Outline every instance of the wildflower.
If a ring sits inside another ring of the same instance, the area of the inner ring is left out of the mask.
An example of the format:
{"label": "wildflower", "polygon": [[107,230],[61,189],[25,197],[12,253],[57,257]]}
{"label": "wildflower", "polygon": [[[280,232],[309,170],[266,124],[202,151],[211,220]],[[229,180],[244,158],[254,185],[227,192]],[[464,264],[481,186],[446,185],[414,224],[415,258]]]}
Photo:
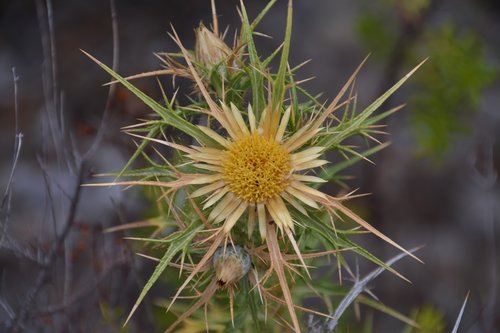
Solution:
{"label": "wildflower", "polygon": [[[216,121],[223,130],[218,133],[210,124],[188,127],[182,123],[186,130],[200,145],[188,146],[168,141],[129,133],[134,136],[168,146],[184,154],[182,165],[170,167],[178,177],[171,181],[130,181],[96,184],[100,186],[117,185],[141,185],[168,188],[164,196],[182,189],[188,190],[189,186],[197,186],[196,190],[190,195],[190,199],[204,197],[202,209],[208,216],[207,225],[223,223],[212,236],[211,244],[202,258],[181,285],[172,300],[171,306],[185,288],[208,262],[225,239],[230,238],[233,227],[240,221],[246,221],[249,237],[257,223],[261,238],[266,244],[269,254],[270,271],[276,275],[295,331],[300,332],[300,327],[284,269],[290,269],[280,248],[276,225],[282,236],[286,235],[305,271],[309,273],[294,235],[295,221],[289,212],[292,207],[308,217],[306,206],[318,212],[326,210],[331,217],[339,211],[369,231],[412,257],[416,257],[366,222],[342,204],[343,198],[334,198],[312,187],[310,183],[321,183],[325,180],[306,172],[328,163],[321,157],[327,148],[317,145],[318,137],[332,135],[327,126],[333,112],[351,101],[339,102],[351,85],[364,62],[360,65],[328,106],[322,107],[299,128],[294,131],[287,131],[292,110],[290,106],[283,111],[283,97],[270,90],[269,102],[257,119],[249,103],[246,115],[233,104],[215,103],[191,61],[189,54],[174,31],[174,39],[180,47],[192,76],[206,104],[206,108],[197,107],[190,109]],[[199,298],[204,301],[215,292],[217,285],[211,284]],[[192,166],[198,171],[188,173],[179,171],[180,166],[187,164]],[[401,85],[420,65],[396,84]],[[196,302],[193,309],[202,303]],[[182,122],[175,117],[176,122]]]}
{"label": "wildflower", "polygon": [[251,232],[257,221],[262,239],[266,238],[266,223],[272,219],[281,229],[293,229],[294,225],[286,204],[287,202],[306,214],[301,203],[317,208],[317,198],[327,198],[322,193],[306,185],[305,182],[324,182],[320,178],[298,173],[327,163],[319,158],[324,148],[312,146],[297,152],[319,130],[303,131],[284,139],[285,129],[289,121],[290,109],[286,111],[280,121],[278,113],[268,110],[258,124],[250,106],[248,110],[249,126],[245,124],[240,111],[233,105],[229,107],[223,104],[216,111],[218,120],[229,134],[226,138],[207,127],[201,126],[199,128],[221,144],[221,148],[205,147],[191,148],[187,156],[194,162],[196,167],[208,171],[210,176],[204,175],[194,176],[192,183],[207,183],[192,193],[192,197],[208,196],[203,207],[204,210],[214,206],[208,217],[209,221],[220,222],[224,221],[224,231],[228,233],[244,213],[248,212],[248,228]]}
{"label": "wildflower", "polygon": [[[335,118],[332,113],[341,107],[350,105],[354,81],[364,61],[356,70],[329,105],[324,106],[311,97],[312,107],[298,104],[292,70],[288,66],[292,13],[291,0],[288,7],[287,24],[278,72],[274,75],[266,68],[277,52],[261,62],[253,42],[253,29],[259,18],[250,24],[242,3],[241,8],[242,21],[241,43],[248,52],[249,65],[242,59],[235,80],[229,80],[219,66],[231,69],[236,47],[231,51],[219,36],[215,13],[213,32],[201,25],[197,32],[197,41],[194,55],[186,50],[174,29],[172,37],[180,48],[185,65],[166,55],[166,70],[143,74],[135,77],[165,74],[180,75],[192,80],[196,83],[197,101],[187,107],[178,108],[164,96],[166,107],[160,105],[133,86],[125,79],[89,55],[96,62],[159,114],[162,119],[131,126],[127,129],[130,135],[165,145],[178,151],[181,155],[179,163],[174,165],[165,158],[165,170],[154,175],[146,175],[146,180],[114,182],[94,185],[139,185],[160,187],[163,193],[160,198],[168,198],[169,211],[174,215],[179,228],[178,235],[168,240],[171,244],[154,273],[139,296],[128,318],[132,315],[148,291],[177,252],[181,252],[181,265],[194,245],[203,245],[203,257],[188,270],[189,274],[183,281],[169,305],[167,311],[197,274],[214,267],[214,275],[194,304],[175,321],[169,331],[202,306],[207,306],[209,300],[220,287],[227,287],[232,321],[234,290],[237,282],[250,271],[248,279],[267,306],[267,300],[286,306],[291,320],[290,326],[300,333],[300,325],[295,309],[309,311],[294,304],[287,277],[299,273],[290,261],[299,260],[305,272],[310,274],[304,260],[333,253],[329,251],[302,254],[295,237],[309,234],[326,238],[336,250],[347,246],[336,244],[338,238],[330,238],[329,231],[335,234],[334,215],[345,215],[365,229],[413,257],[413,255],[344,206],[342,201],[353,196],[336,198],[316,189],[316,184],[326,182],[331,176],[324,179],[313,174],[314,170],[329,162],[321,157],[329,150],[334,149],[365,157],[342,143],[347,137],[359,134],[371,139],[377,122],[398,108],[374,117],[373,112],[414,73],[418,66],[359,114],[346,110],[342,119]],[[266,269],[262,279],[257,278],[257,268],[251,268],[247,253],[235,245],[231,250],[225,247],[234,236],[239,242],[245,233],[250,238],[248,252],[260,258]],[[166,125],[173,126],[196,140],[198,144],[189,146],[156,137]],[[186,194],[196,218],[187,224],[177,215],[174,194],[181,190]],[[206,121],[206,125],[195,125],[184,114],[199,115]],[[321,230],[314,229],[324,215],[330,217],[332,228],[319,224]],[[275,296],[273,282],[278,282],[280,293]],[[260,237],[251,237],[257,227]],[[147,136],[136,135],[141,129]],[[303,218],[302,229],[296,229]],[[295,255],[287,253],[292,247]],[[290,91],[291,101],[285,98]],[[251,94],[252,104],[246,101]],[[350,95],[342,102],[349,89]],[[165,177],[168,181],[161,180],[155,177]],[[143,152],[141,147],[134,156]],[[265,285],[272,276],[274,280]]]}

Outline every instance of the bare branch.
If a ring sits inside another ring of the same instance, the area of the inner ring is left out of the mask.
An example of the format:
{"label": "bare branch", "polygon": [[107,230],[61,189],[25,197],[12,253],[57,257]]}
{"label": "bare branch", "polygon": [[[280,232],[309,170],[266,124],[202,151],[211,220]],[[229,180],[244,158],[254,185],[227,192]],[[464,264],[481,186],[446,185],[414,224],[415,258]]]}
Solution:
{"label": "bare branch", "polygon": [[[107,121],[111,106],[112,101],[114,97],[116,89],[116,85],[110,85],[103,115],[101,121],[100,126],[97,132],[96,136],[92,145],[89,149],[84,155],[84,159],[88,159],[95,151],[100,144],[103,138],[107,126]],[[118,72],[119,56],[119,42],[118,25],[118,21],[116,11],[115,0],[110,0],[111,19],[112,23],[113,45],[113,55],[112,68],[114,72]]]}
{"label": "bare branch", "polygon": [[[379,267],[367,275],[362,280],[357,280],[349,292],[344,297],[341,301],[333,314],[331,319],[326,319],[322,325],[319,325],[313,321],[311,316],[309,320],[309,333],[333,332],[337,325],[338,321],[345,311],[360,294],[366,290],[366,286],[383,272],[387,269],[384,267]],[[385,263],[389,267],[401,259],[408,255],[408,253],[400,253],[400,254],[392,258]],[[410,253],[414,253],[422,247],[417,247],[407,251]]]}
{"label": "bare branch", "polygon": [[11,203],[12,193],[12,184],[13,186],[15,172],[19,158],[22,145],[22,140],[23,136],[18,127],[18,114],[19,110],[18,101],[18,82],[19,78],[16,73],[15,68],[12,68],[14,89],[14,101],[15,109],[14,107],[15,117],[15,139],[14,146],[13,159],[12,166],[10,174],[1,204],[0,209],[0,215],[1,217],[0,222],[2,225],[2,230],[0,238],[0,246],[2,246],[4,242],[7,233],[8,223],[10,216]]}
{"label": "bare branch", "polygon": [[106,268],[104,272],[99,275],[94,283],[87,287],[68,296],[66,300],[61,303],[48,306],[42,310],[37,312],[30,316],[30,318],[42,317],[43,316],[52,315],[58,312],[66,311],[68,308],[77,304],[84,298],[93,292],[101,283],[107,279],[109,275],[113,270],[122,266],[123,265],[128,263],[128,259],[120,259],[112,264]]}
{"label": "bare branch", "polygon": [[[69,171],[76,175],[72,192],[70,196],[61,188],[61,192],[69,199],[70,204],[61,231],[55,235],[55,239],[48,255],[44,258],[42,267],[36,275],[34,285],[29,290],[16,313],[13,313],[7,325],[7,332],[14,332],[24,327],[24,323],[30,316],[34,301],[42,289],[56,261],[60,249],[65,242],[74,225],[82,189],[81,185],[87,173],[86,163],[91,154],[97,149],[102,139],[108,112],[115,88],[111,86],[108,96],[104,113],[98,133],[90,149],[81,158],[77,157],[76,149],[70,145],[72,141],[72,137],[66,137],[62,115],[63,98],[58,89],[57,80],[56,48],[54,42],[54,29],[52,5],[51,0],[46,0],[45,7],[42,1],[38,0],[36,4],[42,33],[42,43],[44,47],[45,59],[50,59],[49,68],[45,68],[43,81],[45,101],[45,108],[49,130],[56,155],[59,168],[65,164]],[[118,30],[115,5],[114,0],[110,0],[111,6],[111,14],[113,25],[113,67],[116,68],[118,63]],[[49,200],[54,203],[49,184],[50,178],[42,155],[39,159],[48,191]],[[16,136],[18,141],[13,171],[19,154],[21,136]],[[52,212],[54,223],[56,219],[54,207],[52,207]],[[6,193],[10,195],[10,181]],[[4,199],[3,201],[10,203],[10,199]],[[64,305],[68,299],[64,299]],[[4,204],[2,202],[2,213]],[[65,289],[69,289],[67,285]]]}
{"label": "bare branch", "polygon": [[2,307],[9,317],[9,318],[13,318],[15,314],[13,310],[9,304],[2,298],[0,298],[0,306]]}
{"label": "bare branch", "polygon": [[44,283],[57,256],[58,251],[66,238],[74,223],[76,211],[78,205],[82,187],[80,186],[83,182],[84,176],[84,166],[81,164],[79,170],[78,178],[76,182],[68,214],[64,225],[63,230],[54,243],[49,254],[46,259],[44,265],[37,275],[34,286],[31,289],[27,294],[19,312],[14,316],[8,325],[8,332],[14,332],[19,328],[23,328],[23,322],[27,317],[31,308],[33,301],[40,291],[44,284]]}
{"label": "bare branch", "polygon": [[458,316],[456,320],[453,328],[452,333],[457,333],[466,305],[468,300],[469,294],[469,292],[468,292],[463,303],[460,311]]}

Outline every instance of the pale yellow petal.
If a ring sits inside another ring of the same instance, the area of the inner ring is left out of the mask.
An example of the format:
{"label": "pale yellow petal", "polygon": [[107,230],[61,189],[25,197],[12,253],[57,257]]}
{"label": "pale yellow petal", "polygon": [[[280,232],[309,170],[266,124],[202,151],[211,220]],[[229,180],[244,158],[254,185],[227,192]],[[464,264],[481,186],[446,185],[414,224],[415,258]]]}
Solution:
{"label": "pale yellow petal", "polygon": [[292,155],[291,158],[291,163],[294,168],[299,165],[310,161],[313,160],[317,159],[322,154],[313,154],[315,155],[311,155],[305,156],[307,155],[302,155],[301,158],[296,158],[296,157]]}
{"label": "pale yellow petal", "polygon": [[213,139],[220,144],[225,147],[229,147],[229,141],[217,133],[213,130],[205,126],[198,126],[206,135]]}
{"label": "pale yellow petal", "polygon": [[230,216],[244,201],[238,198],[234,198],[220,213],[219,215],[214,218],[214,222],[217,223],[221,222]]}
{"label": "pale yellow petal", "polygon": [[228,233],[239,219],[244,212],[247,208],[249,204],[243,201],[240,204],[231,214],[226,220],[223,228],[224,232]]}
{"label": "pale yellow petal", "polygon": [[248,116],[250,128],[252,134],[255,133],[256,129],[256,121],[255,116],[252,109],[251,105],[249,103],[248,108]]}
{"label": "pale yellow petal", "polygon": [[303,215],[308,216],[308,214],[304,207],[296,200],[289,194],[285,192],[283,192],[282,194],[281,192],[281,197],[294,207],[296,209],[303,214]]}
{"label": "pale yellow petal", "polygon": [[324,183],[328,181],[319,177],[309,175],[293,174],[291,175],[291,179],[299,181],[302,181],[316,183]]}
{"label": "pale yellow petal", "polygon": [[259,134],[264,135],[264,130],[265,120],[267,116],[268,110],[267,108],[263,108],[265,109],[262,111],[258,127],[258,130]]}
{"label": "pale yellow petal", "polygon": [[289,187],[286,188],[286,192],[290,194],[294,197],[296,198],[307,205],[313,208],[318,209],[319,207],[315,200],[311,199],[309,196],[304,193],[289,186]]}
{"label": "pale yellow petal", "polygon": [[198,163],[194,163],[193,166],[201,169],[210,171],[222,173],[224,170],[224,168],[220,166],[206,164]]}
{"label": "pale yellow petal", "polygon": [[273,110],[271,113],[271,118],[270,129],[269,138],[275,138],[279,127],[280,118],[281,112],[280,112],[277,110]]}
{"label": "pale yellow petal", "polygon": [[317,156],[309,159],[313,159],[319,156],[323,152],[325,148],[323,147],[318,146],[314,146],[309,148],[308,148],[297,153],[292,154],[290,155],[292,160],[297,161],[303,161],[306,157],[315,156]]}
{"label": "pale yellow petal", "polygon": [[222,188],[221,189],[216,191],[209,197],[204,201],[206,201],[203,207],[203,211],[204,210],[211,206],[218,201],[229,191],[229,187],[227,186]]}
{"label": "pale yellow petal", "polygon": [[280,228],[284,227],[288,227],[293,228],[293,224],[292,219],[286,206],[280,197],[275,197],[277,198],[270,199],[266,202],[266,206],[270,214],[274,221]]}
{"label": "pale yellow petal", "polygon": [[319,198],[326,199],[326,195],[324,193],[310,187],[300,182],[296,181],[291,181],[290,186],[302,192],[312,196],[315,197]]}
{"label": "pale yellow petal", "polygon": [[282,220],[286,223],[291,230],[293,230],[294,226],[292,218],[288,209],[288,208],[283,200],[280,196],[276,196],[273,201],[276,203],[276,206],[278,210],[277,212],[282,216]]}
{"label": "pale yellow petal", "polygon": [[257,222],[255,206],[253,204],[248,207],[248,217],[247,226],[248,238],[252,238],[251,237],[255,229],[256,223]]}
{"label": "pale yellow petal", "polygon": [[283,116],[275,137],[276,142],[281,142],[289,120],[291,111],[291,107],[288,107]]}
{"label": "pale yellow petal", "polygon": [[310,161],[294,165],[294,169],[295,171],[299,171],[303,170],[316,168],[324,165],[329,163],[329,161],[325,160],[314,160]]}
{"label": "pale yellow petal", "polygon": [[235,140],[236,140],[242,136],[242,133],[237,123],[232,114],[232,112],[229,107],[224,104],[220,104],[222,105],[222,109],[224,113],[226,124],[221,124],[228,132],[231,137]]}
{"label": "pale yellow petal", "polygon": [[208,220],[213,221],[221,212],[223,210],[234,200],[236,199],[233,193],[228,193],[213,209],[209,215]]}
{"label": "pale yellow petal", "polygon": [[193,176],[196,176],[192,178],[189,182],[189,184],[195,185],[211,183],[215,182],[222,179],[223,177],[223,175],[221,174],[209,175],[198,174]]}
{"label": "pale yellow petal", "polygon": [[308,129],[310,125],[310,123],[308,123],[299,129],[290,137],[283,143],[283,146],[290,151],[288,147],[293,145],[299,138],[303,136],[306,131],[308,131]]}
{"label": "pale yellow petal", "polygon": [[288,140],[283,144],[288,151],[291,152],[301,147],[307,142],[310,140],[322,130],[321,128],[314,129],[312,130],[308,128],[310,127],[306,125],[298,131]]}
{"label": "pale yellow petal", "polygon": [[195,146],[191,146],[194,148],[200,152],[200,153],[217,156],[225,156],[227,155],[227,151],[226,150],[222,150],[217,148],[205,147]]}
{"label": "pale yellow petal", "polygon": [[267,226],[266,215],[265,206],[262,202],[257,204],[257,209],[259,226],[259,230],[262,240],[266,240],[266,232]]}
{"label": "pale yellow petal", "polygon": [[201,196],[214,191],[224,186],[225,184],[226,183],[222,180],[212,184],[202,187],[198,189],[191,194],[191,197],[194,198]]}
{"label": "pale yellow petal", "polygon": [[199,158],[200,162],[204,162],[210,164],[214,164],[218,165],[222,164],[227,160],[228,156],[228,151],[207,147],[196,147],[198,151],[187,156],[194,156]]}
{"label": "pale yellow petal", "polygon": [[274,222],[280,229],[282,229],[284,225],[284,223],[276,211],[274,206],[270,199],[265,203],[267,210],[269,213]]}
{"label": "pale yellow petal", "polygon": [[289,150],[291,152],[301,147],[306,143],[316,136],[322,129],[323,128],[317,128],[319,129],[311,130],[307,131],[304,135],[305,136],[300,137],[295,141],[293,145],[290,145]]}
{"label": "pale yellow petal", "polygon": [[[280,114],[277,110],[273,110],[269,109],[263,122],[263,136],[268,139],[270,140],[275,138],[278,130]],[[270,108],[270,106],[267,107]]]}
{"label": "pale yellow petal", "polygon": [[231,110],[234,118],[242,134],[247,135],[249,135],[250,134],[242,116],[241,113],[233,103],[231,103]]}
{"label": "pale yellow petal", "polygon": [[202,153],[193,153],[188,155],[189,158],[195,161],[216,165],[223,166],[225,163],[225,159],[226,161],[225,155],[217,156],[212,155],[214,154]]}

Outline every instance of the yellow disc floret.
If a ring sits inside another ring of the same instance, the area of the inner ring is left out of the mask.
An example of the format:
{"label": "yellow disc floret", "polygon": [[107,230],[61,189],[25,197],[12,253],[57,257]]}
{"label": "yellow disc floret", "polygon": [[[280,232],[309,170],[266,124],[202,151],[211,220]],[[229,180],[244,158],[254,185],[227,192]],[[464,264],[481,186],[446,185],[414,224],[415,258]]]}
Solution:
{"label": "yellow disc floret", "polygon": [[285,189],[288,184],[288,177],[291,170],[289,153],[280,144],[273,140],[269,140],[256,133],[247,137],[242,138],[232,143],[228,151],[228,157],[224,165],[224,179],[233,193],[248,202],[259,203],[278,195]]}

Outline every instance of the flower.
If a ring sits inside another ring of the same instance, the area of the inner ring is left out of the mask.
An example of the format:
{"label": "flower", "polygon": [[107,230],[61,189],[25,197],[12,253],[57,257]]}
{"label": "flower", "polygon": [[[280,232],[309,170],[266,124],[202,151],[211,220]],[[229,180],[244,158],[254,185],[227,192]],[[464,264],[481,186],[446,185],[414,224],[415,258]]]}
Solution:
{"label": "flower", "polygon": [[[195,291],[205,289],[196,295],[197,301],[175,321],[167,331],[171,331],[203,305],[206,309],[217,289],[227,289],[231,319],[234,327],[234,296],[241,279],[257,290],[266,310],[268,300],[287,307],[293,329],[297,332],[301,331],[296,309],[309,311],[294,304],[288,278],[300,273],[292,261],[299,260],[305,272],[310,276],[304,260],[334,253],[338,250],[353,249],[335,230],[333,215],[348,217],[365,229],[413,257],[410,253],[344,206],[342,201],[351,198],[350,194],[340,198],[330,196],[316,189],[315,184],[328,181],[313,174],[313,170],[327,163],[322,157],[329,149],[363,158],[369,153],[359,153],[342,142],[355,134],[378,141],[371,135],[378,132],[376,123],[399,108],[375,115],[374,111],[411,76],[418,66],[360,113],[349,105],[356,97],[352,95],[356,76],[364,62],[358,67],[327,107],[305,92],[308,102],[300,104],[297,94],[300,90],[293,78],[295,68],[289,68],[288,61],[291,37],[292,0],[288,5],[285,39],[282,45],[263,61],[256,50],[253,38],[255,26],[269,9],[269,4],[251,24],[241,3],[242,30],[232,50],[228,47],[219,33],[215,6],[213,1],[213,31],[201,26],[196,32],[195,52],[187,52],[174,29],[172,36],[183,54],[164,54],[165,69],[129,77],[133,78],[164,74],[181,75],[195,82],[196,96],[188,106],[180,106],[167,98],[160,84],[165,103],[161,105],[135,87],[114,71],[87,54],[110,74],[154,110],[160,118],[127,127],[129,134],[144,140],[125,168],[143,152],[147,140],[163,144],[178,151],[181,155],[175,164],[165,158],[163,167],[147,157],[153,168],[129,174],[143,180],[94,184],[94,186],[123,185],[140,185],[161,187],[160,199],[167,199],[167,214],[174,218],[179,230],[168,239],[169,247],[129,314],[128,321],[154,283],[176,255],[180,252],[180,268],[189,272],[168,306],[167,312],[185,288],[193,281]],[[189,146],[156,137],[167,126],[171,126],[192,137],[199,144]],[[304,236],[322,237],[333,250],[311,253],[307,242],[296,242]],[[281,49],[281,58],[277,73],[271,73],[268,66]],[[201,258],[196,264],[186,265],[184,259],[202,253]],[[250,254],[266,270],[259,279],[259,267],[251,265]],[[342,118],[333,117],[333,112],[343,106],[347,106]],[[194,278],[209,271],[213,273],[211,281]],[[330,217],[332,228],[323,225],[324,217]],[[205,125],[194,125],[192,119],[206,121]],[[252,236],[257,225],[261,240]],[[362,254],[370,260],[375,260],[363,250]],[[243,245],[245,250],[234,244],[233,239]],[[303,228],[294,230],[299,222]],[[245,232],[251,239],[244,241]],[[290,244],[295,253],[290,255]],[[144,137],[135,133],[148,133]],[[327,171],[325,177],[332,180]]]}
{"label": "flower", "polygon": [[[293,236],[294,223],[289,210],[290,206],[307,216],[304,206],[309,206],[318,210],[322,207],[331,215],[339,211],[373,234],[418,260],[415,256],[372,226],[346,207],[340,202],[351,197],[335,198],[313,188],[308,183],[320,183],[326,180],[306,173],[312,169],[323,165],[328,162],[319,158],[327,148],[315,145],[315,137],[323,135],[330,138],[336,134],[322,127],[338,108],[349,103],[350,99],[342,103],[338,103],[354,81],[357,74],[367,58],[361,63],[342,88],[339,93],[327,107],[322,107],[296,131],[286,132],[291,112],[291,107],[282,112],[284,99],[283,88],[280,94],[270,91],[269,102],[257,120],[249,103],[246,122],[242,112],[232,103],[228,106],[222,101],[219,105],[214,101],[192,63],[175,30],[172,36],[180,48],[193,78],[206,103],[206,108],[195,107],[190,109],[218,122],[227,135],[217,133],[210,126],[194,125],[175,115],[169,115],[169,121],[197,140],[200,145],[188,147],[171,142],[129,133],[134,136],[166,145],[186,154],[186,160],[180,165],[191,164],[203,173],[180,173],[175,166],[169,165],[179,177],[171,182],[151,181],[132,181],[92,184],[96,186],[123,185],[141,185],[171,188],[164,196],[190,185],[204,185],[191,194],[191,198],[207,196],[202,210],[211,209],[207,219],[214,223],[224,222],[222,229],[224,237],[229,236],[231,230],[244,213],[248,213],[248,235],[252,234],[254,226],[258,222],[261,237],[264,241],[268,232],[267,224],[273,222],[288,236],[296,253],[301,255]],[[358,116],[358,130],[376,108],[423,64],[425,59],[393,87]],[[129,85],[125,80],[91,56],[86,54],[123,83]],[[151,100],[141,95],[147,104],[157,108]],[[352,135],[355,131],[351,125],[346,131]],[[131,131],[143,124],[130,126]]]}
{"label": "flower", "polygon": [[307,215],[304,205],[319,208],[317,202],[327,198],[323,193],[307,185],[312,182],[325,182],[321,178],[303,173],[306,171],[323,165],[328,162],[319,158],[325,148],[306,144],[321,130],[310,123],[295,133],[286,133],[291,109],[287,109],[282,116],[268,107],[258,122],[251,107],[248,108],[248,127],[236,105],[227,106],[223,104],[215,110],[214,116],[229,135],[226,138],[205,126],[198,126],[201,130],[219,143],[220,148],[202,146],[198,147],[184,148],[190,152],[186,156],[193,161],[195,167],[207,171],[208,174],[191,175],[192,182],[204,185],[192,193],[192,197],[206,196],[203,207],[204,211],[212,207],[207,219],[216,223],[224,222],[224,231],[228,233],[246,212],[249,234],[251,234],[257,222],[262,239],[266,239],[266,224],[273,220],[280,229],[294,230],[294,222],[289,211],[287,204]]}

